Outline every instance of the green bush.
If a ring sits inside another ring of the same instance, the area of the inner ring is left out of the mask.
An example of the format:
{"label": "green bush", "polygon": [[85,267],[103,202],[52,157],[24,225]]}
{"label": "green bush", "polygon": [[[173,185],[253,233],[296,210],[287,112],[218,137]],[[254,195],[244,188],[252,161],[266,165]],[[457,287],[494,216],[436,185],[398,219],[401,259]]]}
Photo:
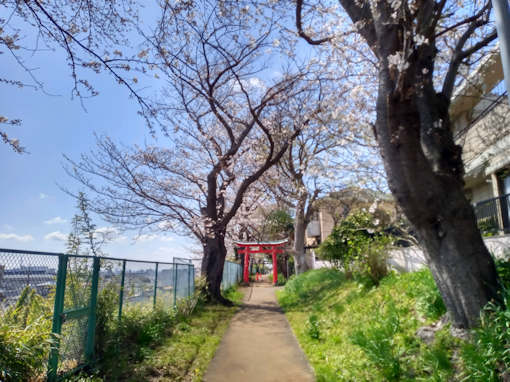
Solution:
{"label": "green bush", "polygon": [[[285,285],[287,281],[283,273],[278,273],[277,277],[277,281],[276,285],[278,286],[282,286]],[[268,277],[269,282],[272,283],[273,281],[273,275],[271,272]]]}
{"label": "green bush", "polygon": [[285,285],[287,280],[286,279],[284,275],[282,274],[284,273],[278,273],[277,285],[280,286],[281,286]]}
{"label": "green bush", "polygon": [[1,318],[0,327],[0,381],[19,381],[37,377],[45,374],[46,370],[49,352],[52,344],[51,330],[52,324],[52,314],[51,299],[46,299],[37,294],[33,289],[27,286],[22,292],[16,304],[7,310]]}
{"label": "green bush", "polygon": [[104,352],[111,344],[113,340],[111,333],[114,329],[114,326],[117,325],[117,319],[119,304],[118,292],[113,283],[111,285],[107,285],[98,293],[96,315],[95,349],[96,358],[102,358]]}
{"label": "green bush", "polygon": [[392,242],[391,236],[385,233],[380,225],[376,224],[378,219],[373,215],[364,211],[359,211],[352,214],[345,219],[338,225],[334,227],[331,233],[328,237],[319,247],[317,251],[320,257],[331,262],[343,270],[348,278],[354,277],[368,281],[373,284],[377,285],[381,279],[388,274],[388,268],[386,263],[388,250]]}
{"label": "green bush", "polygon": [[[176,308],[170,307],[164,307],[158,304],[153,309],[152,305],[146,306],[137,305],[127,306],[123,309],[121,321],[117,320],[116,314],[117,302],[114,294],[111,290],[104,289],[98,299],[98,315],[96,331],[97,338],[96,349],[99,360],[98,369],[100,374],[112,379],[119,377],[123,368],[118,365],[141,361],[149,355],[154,347],[158,346],[176,330],[183,330],[187,324],[188,317],[204,304],[204,287],[205,283],[198,279],[194,295],[189,299],[183,299],[178,301]],[[233,292],[226,291],[226,296],[233,296]]]}

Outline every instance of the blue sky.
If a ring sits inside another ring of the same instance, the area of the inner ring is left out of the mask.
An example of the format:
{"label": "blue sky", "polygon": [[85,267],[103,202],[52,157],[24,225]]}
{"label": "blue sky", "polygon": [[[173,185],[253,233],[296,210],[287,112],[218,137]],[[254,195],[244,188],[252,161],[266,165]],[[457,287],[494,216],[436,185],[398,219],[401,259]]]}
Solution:
{"label": "blue sky", "polygon": [[[106,74],[91,75],[90,79],[100,95],[85,101],[85,111],[78,99],[71,100],[72,83],[69,69],[61,52],[41,52],[27,62],[29,67],[38,69],[34,72],[44,84],[47,91],[58,96],[49,96],[29,88],[19,88],[0,84],[0,114],[10,119],[21,118],[23,124],[19,127],[4,127],[9,136],[18,138],[30,154],[15,154],[5,143],[0,145],[1,180],[0,185],[0,248],[27,249],[45,251],[63,251],[66,245],[63,239],[70,229],[70,221],[76,210],[73,198],[62,192],[58,185],[74,190],[79,190],[79,185],[67,176],[62,166],[64,154],[75,159],[94,147],[94,133],[108,135],[117,141],[127,144],[148,142],[152,140],[144,123],[137,113],[138,108],[136,102],[128,97],[127,91]],[[137,232],[126,232],[117,234],[117,240],[104,247],[109,256],[166,261],[170,261],[172,256],[190,257],[192,248],[197,246],[192,240],[171,234],[142,236],[136,241]],[[29,82],[29,76],[5,53],[2,57],[3,77]],[[95,224],[100,228],[110,227],[99,216],[93,216]]]}

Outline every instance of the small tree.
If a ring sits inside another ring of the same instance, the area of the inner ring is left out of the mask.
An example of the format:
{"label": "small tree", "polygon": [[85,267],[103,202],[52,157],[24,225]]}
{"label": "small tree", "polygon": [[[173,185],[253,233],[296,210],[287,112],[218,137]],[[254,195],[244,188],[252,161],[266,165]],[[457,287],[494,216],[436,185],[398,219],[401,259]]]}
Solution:
{"label": "small tree", "polygon": [[74,215],[71,221],[71,231],[67,237],[66,252],[70,254],[90,256],[102,256],[103,254],[102,248],[104,244],[111,240],[107,232],[102,232],[98,231],[96,226],[92,221],[89,211],[90,209],[89,202],[86,196],[83,192],[79,192],[77,196],[77,205],[78,213]]}
{"label": "small tree", "polygon": [[[77,205],[78,213],[74,215],[71,221],[71,231],[68,236],[66,246],[66,253],[78,256],[103,256],[102,247],[111,239],[107,233],[98,231],[90,216],[90,209],[88,200],[86,196],[83,192],[79,192],[77,196]],[[73,257],[68,260],[69,268],[66,278],[66,287],[68,291],[65,296],[70,299],[69,303],[76,307],[83,307],[87,305],[90,294],[89,288],[84,287],[91,279],[91,266],[89,258],[85,257]]]}

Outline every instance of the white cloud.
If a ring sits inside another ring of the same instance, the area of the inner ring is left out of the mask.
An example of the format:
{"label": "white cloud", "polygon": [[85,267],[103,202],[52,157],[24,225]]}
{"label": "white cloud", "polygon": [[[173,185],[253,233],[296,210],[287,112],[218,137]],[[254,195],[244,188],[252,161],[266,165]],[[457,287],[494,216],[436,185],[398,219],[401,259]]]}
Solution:
{"label": "white cloud", "polygon": [[141,234],[141,235],[134,237],[135,241],[144,242],[156,240],[165,241],[163,242],[168,242],[173,240],[173,238],[169,236],[154,234]]}
{"label": "white cloud", "polygon": [[59,231],[55,231],[50,233],[43,237],[46,240],[64,241],[67,240],[67,236],[66,234]]}
{"label": "white cloud", "polygon": [[143,242],[155,240],[158,236],[159,235],[153,234],[142,234],[137,236],[136,235],[135,240],[138,241]]}
{"label": "white cloud", "polygon": [[61,224],[66,222],[68,221],[64,219],[59,216],[58,216],[51,219],[44,221],[45,224]]}
{"label": "white cloud", "polygon": [[173,228],[173,224],[171,222],[165,221],[161,221],[163,222],[159,222],[158,225],[157,225],[159,229],[163,231],[170,230]]}
{"label": "white cloud", "polygon": [[39,197],[40,199],[44,199],[48,198],[48,195],[44,193],[39,193]]}
{"label": "white cloud", "polygon": [[257,77],[253,77],[249,79],[248,82],[253,88],[258,88],[263,89],[265,88],[265,84],[258,78]]}
{"label": "white cloud", "polygon": [[19,235],[12,233],[0,233],[0,239],[3,240],[14,240],[24,242],[31,241],[34,239],[32,235]]}
{"label": "white cloud", "polygon": [[119,231],[117,228],[109,226],[103,226],[105,227],[100,227],[95,230],[96,232],[108,235],[116,235],[120,232]]}
{"label": "white cloud", "polygon": [[103,226],[105,227],[100,227],[95,230],[96,233],[98,233],[108,241],[111,242],[118,242],[127,240],[127,236],[121,235],[119,230],[115,227],[109,226]]}

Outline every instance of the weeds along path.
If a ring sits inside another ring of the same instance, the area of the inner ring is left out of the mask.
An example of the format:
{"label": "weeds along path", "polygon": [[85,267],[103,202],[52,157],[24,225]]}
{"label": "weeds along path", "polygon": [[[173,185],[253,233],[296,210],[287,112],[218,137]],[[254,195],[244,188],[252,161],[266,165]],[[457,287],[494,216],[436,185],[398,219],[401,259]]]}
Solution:
{"label": "weeds along path", "polygon": [[301,382],[315,381],[313,372],[292,331],[286,318],[276,300],[274,288],[267,284],[256,284],[244,293],[245,297],[241,309],[233,318],[204,377],[203,382],[223,382],[227,381],[260,382],[284,381]]}

